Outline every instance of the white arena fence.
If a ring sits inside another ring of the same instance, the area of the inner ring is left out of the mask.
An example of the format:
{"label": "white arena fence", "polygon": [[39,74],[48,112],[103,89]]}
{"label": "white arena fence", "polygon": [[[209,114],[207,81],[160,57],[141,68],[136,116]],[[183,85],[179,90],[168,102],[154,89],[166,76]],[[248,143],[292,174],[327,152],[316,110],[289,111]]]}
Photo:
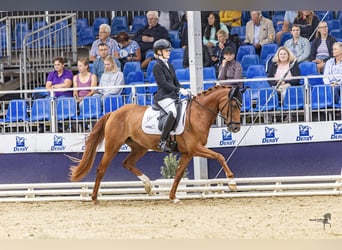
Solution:
{"label": "white arena fence", "polygon": [[[194,180],[182,179],[177,191],[177,197],[181,199],[198,199],[221,198],[264,197],[276,197],[289,196],[342,195],[342,175],[328,175],[326,176],[303,176],[281,177],[236,178],[237,187],[237,191],[230,191],[228,185],[228,179]],[[0,202],[33,202],[56,201],[91,201],[91,196],[94,182],[81,182],[73,183],[40,183],[18,184],[6,184],[0,185]],[[147,195],[141,181],[130,181],[102,182],[100,187],[98,200],[108,201],[117,200],[167,200],[173,179],[160,179],[151,182],[153,195]]]}

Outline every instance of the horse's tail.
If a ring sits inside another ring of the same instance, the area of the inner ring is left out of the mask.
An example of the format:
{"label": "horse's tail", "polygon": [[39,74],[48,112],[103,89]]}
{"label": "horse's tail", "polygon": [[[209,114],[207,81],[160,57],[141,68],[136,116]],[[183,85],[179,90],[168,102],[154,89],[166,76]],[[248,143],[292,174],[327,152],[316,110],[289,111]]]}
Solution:
{"label": "horse's tail", "polygon": [[88,174],[92,167],[96,154],[98,145],[102,142],[104,138],[105,126],[108,119],[111,113],[108,113],[99,120],[95,125],[92,131],[89,135],[86,141],[84,154],[81,160],[75,160],[73,161],[80,163],[76,166],[71,166],[70,169],[70,180],[73,181],[78,181],[85,177]]}

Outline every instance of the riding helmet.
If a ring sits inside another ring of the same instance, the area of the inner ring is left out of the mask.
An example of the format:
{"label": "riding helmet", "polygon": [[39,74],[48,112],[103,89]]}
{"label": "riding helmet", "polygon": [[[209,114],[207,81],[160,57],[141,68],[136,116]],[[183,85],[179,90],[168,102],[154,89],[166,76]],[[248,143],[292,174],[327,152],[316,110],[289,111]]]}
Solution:
{"label": "riding helmet", "polygon": [[168,49],[172,49],[171,43],[166,39],[160,39],[155,42],[154,41],[153,47],[154,53],[157,53],[158,50]]}

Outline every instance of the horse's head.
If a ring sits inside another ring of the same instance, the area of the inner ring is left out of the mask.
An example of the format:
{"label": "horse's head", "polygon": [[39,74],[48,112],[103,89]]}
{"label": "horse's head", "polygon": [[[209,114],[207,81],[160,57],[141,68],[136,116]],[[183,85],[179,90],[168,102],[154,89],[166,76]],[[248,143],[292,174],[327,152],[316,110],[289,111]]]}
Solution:
{"label": "horse's head", "polygon": [[245,90],[240,91],[239,87],[234,87],[229,91],[228,95],[228,99],[227,104],[221,111],[222,115],[225,115],[227,126],[228,131],[235,133],[240,131],[240,124],[241,126],[240,117],[240,112],[242,104],[242,94]]}

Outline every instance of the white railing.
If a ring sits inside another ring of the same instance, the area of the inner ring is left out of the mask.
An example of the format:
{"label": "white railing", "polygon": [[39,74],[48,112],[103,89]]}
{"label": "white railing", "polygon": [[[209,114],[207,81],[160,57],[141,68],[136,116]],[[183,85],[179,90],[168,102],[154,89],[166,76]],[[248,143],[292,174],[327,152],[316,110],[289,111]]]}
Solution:
{"label": "white railing", "polygon": [[[342,175],[327,175],[325,176],[303,176],[279,177],[236,178],[237,188],[237,192],[230,191],[228,187],[228,179],[191,180],[183,179],[180,184],[177,191],[177,197],[181,199],[233,198],[242,197],[264,197],[297,196],[332,195],[342,195]],[[73,183],[39,183],[17,184],[4,184],[0,185],[0,202],[12,202],[67,201],[91,201],[91,196],[94,182],[81,182]],[[162,200],[169,199],[168,195],[172,185],[173,179],[162,179],[151,181],[153,195],[147,195],[141,181],[130,181],[102,182],[99,192],[98,200]]]}

